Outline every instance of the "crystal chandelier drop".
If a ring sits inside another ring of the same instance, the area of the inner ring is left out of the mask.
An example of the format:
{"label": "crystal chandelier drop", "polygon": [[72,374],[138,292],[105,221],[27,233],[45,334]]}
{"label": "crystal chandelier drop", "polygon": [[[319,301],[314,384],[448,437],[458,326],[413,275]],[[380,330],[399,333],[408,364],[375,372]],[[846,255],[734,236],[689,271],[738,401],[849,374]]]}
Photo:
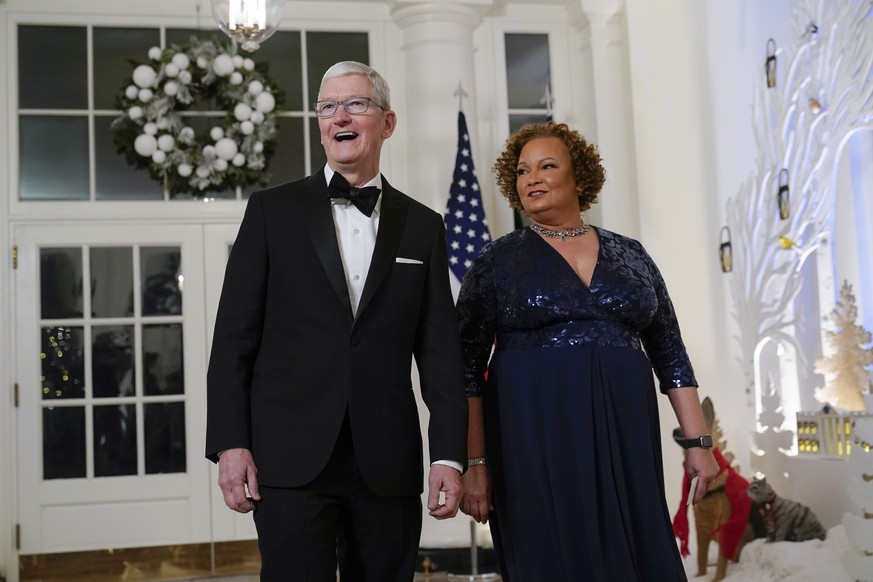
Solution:
{"label": "crystal chandelier drop", "polygon": [[283,15],[286,0],[211,0],[213,14],[221,30],[248,52],[252,52],[258,49],[261,43],[271,36],[277,29]]}

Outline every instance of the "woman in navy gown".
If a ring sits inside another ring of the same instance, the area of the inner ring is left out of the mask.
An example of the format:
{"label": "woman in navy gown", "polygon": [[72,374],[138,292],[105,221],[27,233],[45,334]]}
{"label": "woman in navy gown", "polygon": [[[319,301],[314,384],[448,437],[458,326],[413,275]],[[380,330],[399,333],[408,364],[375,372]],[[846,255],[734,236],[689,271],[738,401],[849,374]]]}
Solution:
{"label": "woman in navy gown", "polygon": [[494,166],[500,190],[514,208],[525,211],[533,224],[504,236],[487,247],[469,269],[458,298],[470,410],[469,467],[464,476],[465,498],[461,508],[479,522],[490,522],[501,574],[505,582],[648,581],[686,580],[665,501],[657,396],[652,370],[671,403],[684,434],[689,436],[687,472],[699,478],[694,500],[699,501],[719,469],[703,437],[706,430],[693,372],[660,271],[638,241],[582,222],[581,214],[595,202],[605,177],[597,149],[563,123],[529,124],[510,138]]}

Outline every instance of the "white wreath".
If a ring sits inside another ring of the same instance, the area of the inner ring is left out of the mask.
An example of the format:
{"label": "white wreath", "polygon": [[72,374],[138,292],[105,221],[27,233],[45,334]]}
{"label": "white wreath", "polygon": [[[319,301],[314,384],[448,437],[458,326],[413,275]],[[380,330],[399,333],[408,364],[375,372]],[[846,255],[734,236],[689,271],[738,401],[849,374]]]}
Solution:
{"label": "white wreath", "polygon": [[[226,46],[211,40],[192,39],[190,44],[165,48],[153,47],[148,51],[149,63],[136,65],[120,99],[123,115],[112,124],[116,142],[131,164],[147,170],[169,195],[198,194],[245,187],[266,182],[266,167],[273,148],[272,140],[276,135],[277,91],[268,76],[257,69],[252,59],[232,54]],[[213,98],[225,114],[221,124],[211,127],[207,135],[198,136],[181,112],[190,108],[196,101]]]}

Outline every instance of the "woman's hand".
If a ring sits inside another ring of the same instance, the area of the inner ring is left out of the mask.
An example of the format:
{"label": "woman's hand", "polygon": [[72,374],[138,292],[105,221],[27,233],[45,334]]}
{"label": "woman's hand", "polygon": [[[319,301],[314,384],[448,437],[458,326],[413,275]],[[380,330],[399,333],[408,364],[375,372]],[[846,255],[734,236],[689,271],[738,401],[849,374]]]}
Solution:
{"label": "woman's hand", "polygon": [[687,449],[686,470],[690,480],[698,476],[698,484],[691,503],[696,504],[702,500],[707,491],[708,484],[715,479],[719,471],[719,466],[713,455],[712,451],[708,449],[698,447]]}
{"label": "woman's hand", "polygon": [[476,522],[486,524],[491,508],[490,484],[487,467],[483,465],[477,465],[470,468],[461,476],[464,492],[461,508],[462,512],[472,517]]}

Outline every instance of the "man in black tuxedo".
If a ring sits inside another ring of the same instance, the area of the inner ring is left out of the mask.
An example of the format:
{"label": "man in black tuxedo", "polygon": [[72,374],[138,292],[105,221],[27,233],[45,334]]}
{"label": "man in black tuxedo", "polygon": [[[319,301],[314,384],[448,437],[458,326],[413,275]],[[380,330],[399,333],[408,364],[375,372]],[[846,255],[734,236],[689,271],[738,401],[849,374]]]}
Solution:
{"label": "man in black tuxedo", "polygon": [[419,418],[411,381],[412,358],[418,366],[422,397],[430,412],[428,435],[430,458],[428,509],[437,520],[455,516],[462,494],[459,475],[466,461],[467,408],[456,316],[449,285],[442,216],[391,187],[380,171],[381,146],[397,126],[386,81],[369,66],[349,61],[336,64],[324,74],[315,108],[328,165],[311,176],[252,194],[228,262],[216,323],[208,373],[207,457],[219,463],[219,484],[228,507],[242,513],[254,510],[262,561],[261,580],[335,582],[338,564],[342,581],[412,581],[420,534],[423,466]]}

